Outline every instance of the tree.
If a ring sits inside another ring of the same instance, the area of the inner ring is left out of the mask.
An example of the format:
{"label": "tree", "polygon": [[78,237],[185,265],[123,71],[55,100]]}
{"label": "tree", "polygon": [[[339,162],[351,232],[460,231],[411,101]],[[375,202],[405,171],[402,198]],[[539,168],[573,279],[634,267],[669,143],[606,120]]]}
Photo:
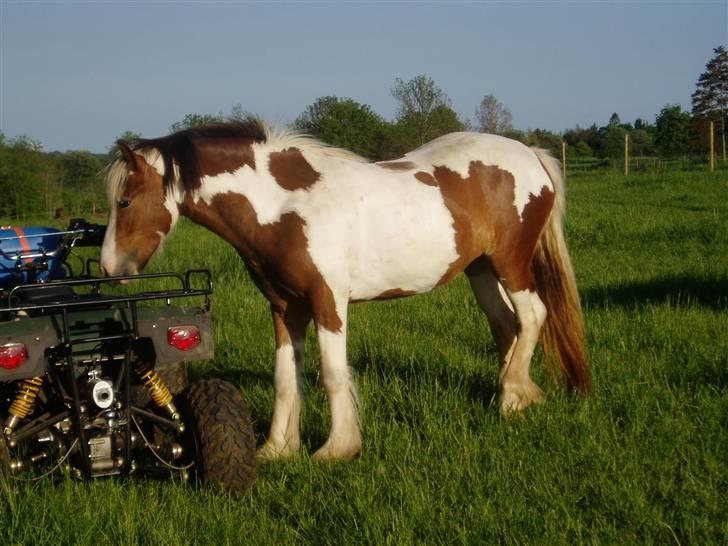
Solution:
{"label": "tree", "polygon": [[380,159],[385,122],[378,114],[374,113],[368,105],[361,104],[349,98],[339,98],[335,96],[325,96],[318,99],[306,108],[302,114],[295,120],[294,127],[298,130],[304,132],[332,145],[345,148],[365,157],[376,159]]}
{"label": "tree", "polygon": [[331,116],[333,108],[342,100],[335,95],[318,97],[311,105],[307,106],[303,113],[298,116],[292,125],[295,129],[325,141],[323,136],[325,119]]}
{"label": "tree", "polygon": [[512,129],[512,115],[509,109],[504,105],[493,95],[489,94],[484,96],[475,112],[476,119],[479,125],[478,130],[479,132],[495,134],[502,134]]}
{"label": "tree", "polygon": [[621,120],[619,115],[615,112],[610,116],[610,118],[608,123],[608,127],[619,127],[621,124]]}
{"label": "tree", "polygon": [[705,125],[712,121],[717,125],[721,139],[723,160],[726,161],[726,120],[728,113],[728,52],[722,45],[714,49],[714,55],[706,65],[706,71],[701,74],[696,85],[696,90],[692,95],[692,115]]}
{"label": "tree", "polygon": [[105,156],[99,156],[87,151],[70,151],[60,155],[61,178],[64,206],[80,214],[86,210],[96,211],[100,205],[106,202],[102,171],[108,160]]}
{"label": "tree", "polygon": [[691,119],[689,113],[682,111],[681,105],[666,105],[657,116],[656,122],[654,143],[659,154],[664,157],[674,157],[686,153],[689,145],[689,136]]}
{"label": "tree", "polygon": [[114,140],[114,143],[109,146],[108,151],[108,155],[115,158],[118,147],[117,144],[118,141],[129,142],[133,142],[141,138],[141,133],[134,132],[129,130],[126,130]]}
{"label": "tree", "polygon": [[37,213],[50,207],[49,192],[56,179],[54,170],[55,165],[50,156],[41,152],[38,143],[27,137],[17,137],[0,145],[0,216],[24,215]]}
{"label": "tree", "polygon": [[[397,77],[391,91],[392,95],[399,103],[396,119],[398,123],[404,123],[412,133],[417,147],[442,134],[441,129],[435,126],[436,122],[443,122],[452,117],[451,101],[442,89],[437,86],[432,78],[423,74],[405,82]],[[458,122],[460,129],[464,126]]]}
{"label": "tree", "polygon": [[528,132],[525,144],[546,149],[556,157],[560,157],[562,142],[562,138],[559,134],[543,129],[535,129]]}
{"label": "tree", "polygon": [[169,127],[170,133],[211,123],[218,123],[223,121],[224,119],[222,112],[221,112],[216,115],[191,113],[187,114],[182,120],[174,123]]}

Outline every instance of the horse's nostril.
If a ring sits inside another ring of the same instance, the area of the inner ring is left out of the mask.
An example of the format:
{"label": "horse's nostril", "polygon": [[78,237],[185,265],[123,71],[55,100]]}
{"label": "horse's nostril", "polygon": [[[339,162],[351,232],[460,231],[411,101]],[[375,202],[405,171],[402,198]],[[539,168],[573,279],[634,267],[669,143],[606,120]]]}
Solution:
{"label": "horse's nostril", "polygon": [[103,277],[106,277],[110,276],[106,267],[102,264],[100,267],[101,273]]}

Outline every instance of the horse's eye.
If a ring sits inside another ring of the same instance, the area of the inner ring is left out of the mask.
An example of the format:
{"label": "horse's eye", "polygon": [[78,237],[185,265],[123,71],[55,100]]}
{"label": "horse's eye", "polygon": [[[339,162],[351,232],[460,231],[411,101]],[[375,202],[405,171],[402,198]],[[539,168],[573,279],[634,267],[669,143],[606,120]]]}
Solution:
{"label": "horse's eye", "polygon": [[131,201],[129,200],[120,200],[118,203],[119,207],[122,208],[127,208],[131,205]]}

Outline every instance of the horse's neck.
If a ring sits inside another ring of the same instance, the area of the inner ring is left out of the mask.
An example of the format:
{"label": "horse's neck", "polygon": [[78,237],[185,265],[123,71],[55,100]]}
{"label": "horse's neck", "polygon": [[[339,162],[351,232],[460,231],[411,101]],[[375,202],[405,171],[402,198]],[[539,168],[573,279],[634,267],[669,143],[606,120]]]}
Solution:
{"label": "horse's neck", "polygon": [[230,192],[213,197],[209,202],[199,197],[194,199],[188,194],[180,207],[180,213],[194,222],[208,229],[232,245],[244,257],[251,257],[253,253],[253,247],[258,223],[254,209],[243,194]]}

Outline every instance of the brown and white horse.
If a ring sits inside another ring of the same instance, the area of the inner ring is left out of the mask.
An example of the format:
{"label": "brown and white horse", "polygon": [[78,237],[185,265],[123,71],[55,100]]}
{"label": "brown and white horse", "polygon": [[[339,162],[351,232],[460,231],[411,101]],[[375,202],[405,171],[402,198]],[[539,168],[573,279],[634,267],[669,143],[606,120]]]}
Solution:
{"label": "brown and white horse", "polygon": [[529,376],[530,360],[541,332],[547,354],[558,361],[569,389],[589,390],[590,379],[585,356],[580,302],[562,231],[564,192],[558,162],[545,152],[495,135],[460,133],[445,135],[394,161],[371,163],[353,154],[296,134],[272,131],[255,118],[182,131],[162,138],[119,144],[121,157],[110,166],[107,182],[111,211],[101,257],[102,268],[110,276],[140,272],[182,215],[211,230],[235,247],[258,287],[270,302],[276,341],[274,407],[270,433],[259,454],[267,460],[296,454],[300,447],[301,376],[305,330],[313,319],[321,351],[321,372],[331,408],[330,435],[314,456],[319,460],[352,458],[362,447],[356,392],[346,357],[347,306],[351,302],[393,298],[427,292],[465,272],[492,329],[500,356],[500,412],[506,415],[542,400],[542,392]]}

